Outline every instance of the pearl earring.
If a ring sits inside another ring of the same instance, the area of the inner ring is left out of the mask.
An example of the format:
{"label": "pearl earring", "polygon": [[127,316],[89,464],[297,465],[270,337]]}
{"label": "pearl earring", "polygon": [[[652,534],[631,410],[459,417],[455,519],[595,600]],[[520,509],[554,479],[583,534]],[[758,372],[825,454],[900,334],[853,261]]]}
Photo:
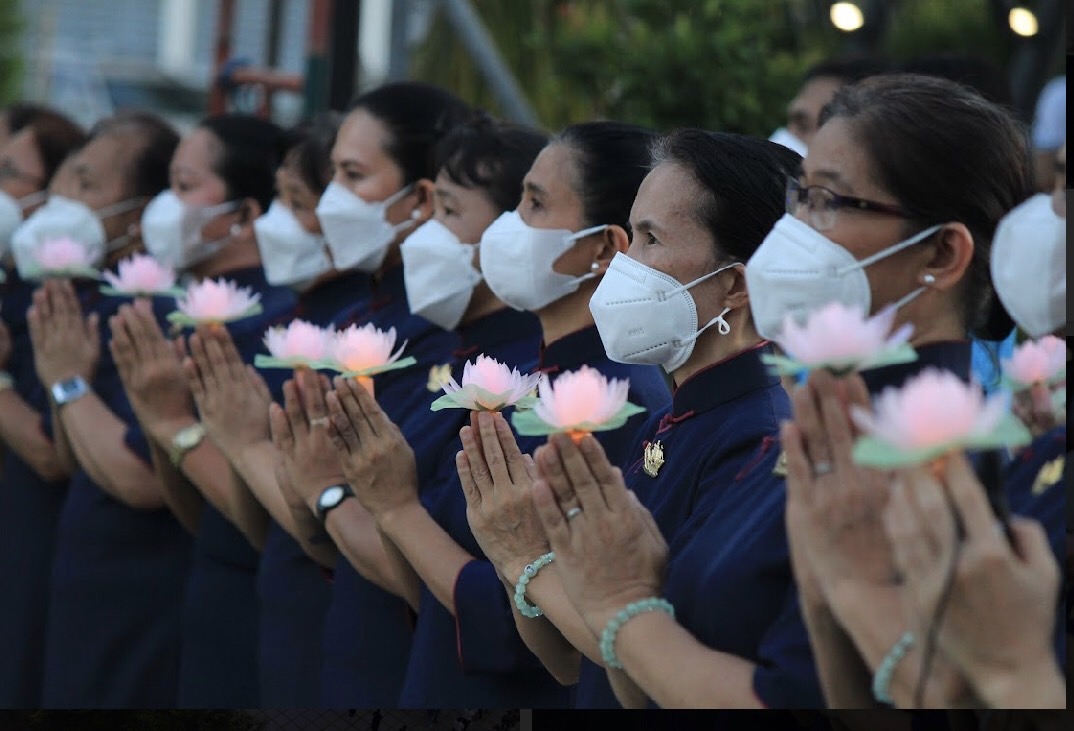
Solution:
{"label": "pearl earring", "polygon": [[230,226],[229,232],[231,236],[237,236],[242,231],[242,227],[239,223],[235,223]]}
{"label": "pearl earring", "polygon": [[595,272],[599,270],[600,266],[599,262],[593,262],[591,265],[591,271]]}
{"label": "pearl earring", "polygon": [[931,285],[935,283],[936,279],[934,275],[930,273],[925,273],[922,277],[922,281],[926,286]]}

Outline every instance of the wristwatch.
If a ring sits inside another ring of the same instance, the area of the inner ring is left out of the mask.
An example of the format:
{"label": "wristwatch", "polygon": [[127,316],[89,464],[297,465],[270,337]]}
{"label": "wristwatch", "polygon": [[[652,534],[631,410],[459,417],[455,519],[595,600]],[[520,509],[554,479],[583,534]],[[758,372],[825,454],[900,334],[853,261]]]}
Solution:
{"label": "wristwatch", "polygon": [[14,388],[14,378],[9,372],[0,370],[0,391],[2,391]]}
{"label": "wristwatch", "polygon": [[323,526],[326,522],[328,513],[340,505],[346,499],[354,496],[353,491],[349,484],[342,483],[327,487],[321,493],[317,500],[316,507],[316,516]]}
{"label": "wristwatch", "polygon": [[181,430],[173,437],[169,451],[169,458],[173,466],[178,468],[184,456],[199,445],[205,437],[205,429],[201,423],[196,423]]}
{"label": "wristwatch", "polygon": [[89,386],[81,376],[76,376],[62,380],[52,385],[50,390],[53,400],[57,406],[62,406],[70,403],[88,394],[90,390]]}

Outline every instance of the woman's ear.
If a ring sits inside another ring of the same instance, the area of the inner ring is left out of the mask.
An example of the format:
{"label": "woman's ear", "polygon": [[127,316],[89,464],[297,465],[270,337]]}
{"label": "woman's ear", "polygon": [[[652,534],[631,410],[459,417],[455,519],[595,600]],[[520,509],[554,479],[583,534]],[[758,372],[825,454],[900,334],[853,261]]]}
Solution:
{"label": "woman's ear", "polygon": [[617,225],[611,225],[597,236],[593,238],[597,239],[597,249],[594,256],[592,269],[594,273],[601,275],[606,272],[616,253],[626,253],[630,244],[630,239],[625,229]]}
{"label": "woman's ear", "polygon": [[262,215],[263,210],[260,204],[256,199],[248,197],[242,201],[238,210],[239,217],[238,222],[244,226],[248,225],[252,225],[253,221]]}
{"label": "woman's ear", "polygon": [[745,267],[740,264],[721,273],[716,278],[726,281],[730,277],[731,283],[723,301],[723,307],[727,307],[733,310],[749,306],[749,296],[745,274]]}
{"label": "woman's ear", "polygon": [[964,224],[953,221],[934,234],[937,244],[923,271],[919,273],[919,281],[928,282],[930,288],[940,290],[951,290],[962,282],[974,256],[975,246],[972,235]]}
{"label": "woman's ear", "polygon": [[392,222],[398,217],[400,223],[411,220],[419,225],[429,220],[434,214],[434,185],[432,181],[423,178],[415,182],[410,193],[405,196],[392,206],[388,216]]}

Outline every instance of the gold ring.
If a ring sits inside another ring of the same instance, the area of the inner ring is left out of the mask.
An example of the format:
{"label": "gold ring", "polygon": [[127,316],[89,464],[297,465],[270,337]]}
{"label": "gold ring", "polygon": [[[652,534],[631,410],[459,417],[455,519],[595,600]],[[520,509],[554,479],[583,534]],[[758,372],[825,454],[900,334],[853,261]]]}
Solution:
{"label": "gold ring", "polygon": [[317,426],[327,426],[329,422],[329,417],[325,416],[311,419],[309,423],[310,427]]}

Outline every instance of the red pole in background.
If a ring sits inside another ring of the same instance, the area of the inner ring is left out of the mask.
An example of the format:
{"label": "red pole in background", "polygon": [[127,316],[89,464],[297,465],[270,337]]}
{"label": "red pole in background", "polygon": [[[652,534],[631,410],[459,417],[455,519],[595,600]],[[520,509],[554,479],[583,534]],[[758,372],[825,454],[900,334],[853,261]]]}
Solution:
{"label": "red pole in background", "polygon": [[231,55],[231,38],[235,8],[235,0],[218,0],[218,16],[216,32],[213,80],[208,102],[208,114],[221,114],[226,112],[226,94],[221,77],[224,67]]}

